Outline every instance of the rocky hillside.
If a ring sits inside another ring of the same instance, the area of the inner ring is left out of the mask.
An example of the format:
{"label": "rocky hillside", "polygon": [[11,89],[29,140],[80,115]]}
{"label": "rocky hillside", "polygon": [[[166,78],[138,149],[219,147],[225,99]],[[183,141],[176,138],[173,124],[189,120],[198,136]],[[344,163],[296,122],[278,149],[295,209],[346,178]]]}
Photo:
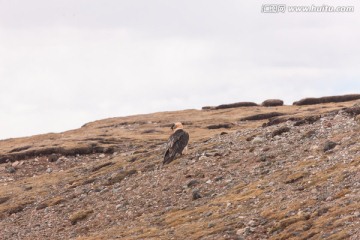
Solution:
{"label": "rocky hillside", "polygon": [[[360,239],[360,123],[359,119],[360,107],[355,101],[299,106],[276,106],[272,107],[254,106],[221,109],[189,110],[108,119],[89,123],[79,129],[57,134],[48,134],[0,141],[0,239],[193,239]],[[161,166],[165,143],[170,133],[170,125],[180,120],[190,134],[189,153],[168,165]]]}

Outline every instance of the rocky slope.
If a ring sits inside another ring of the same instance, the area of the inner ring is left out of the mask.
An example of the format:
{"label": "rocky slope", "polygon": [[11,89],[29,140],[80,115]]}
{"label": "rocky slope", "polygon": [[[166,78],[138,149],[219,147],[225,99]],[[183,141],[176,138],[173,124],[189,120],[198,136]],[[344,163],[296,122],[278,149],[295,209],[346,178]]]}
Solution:
{"label": "rocky slope", "polygon": [[[359,106],[354,102],[332,103],[305,106],[247,107],[213,110],[191,110],[158,113],[102,120],[86,124],[82,128],[59,134],[48,134],[24,138],[0,141],[0,203],[1,239],[353,239],[360,239],[360,137]],[[165,166],[160,165],[166,141],[170,133],[169,125],[176,121],[182,121],[190,135],[189,154]]]}

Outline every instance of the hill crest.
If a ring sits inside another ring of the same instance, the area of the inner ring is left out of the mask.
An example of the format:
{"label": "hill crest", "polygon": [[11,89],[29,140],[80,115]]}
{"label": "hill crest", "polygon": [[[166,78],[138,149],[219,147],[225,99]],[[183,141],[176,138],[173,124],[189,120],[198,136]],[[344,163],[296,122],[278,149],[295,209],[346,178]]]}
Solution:
{"label": "hill crest", "polygon": [[[359,239],[360,184],[360,124],[354,117],[359,114],[357,101],[344,102],[301,106],[248,107],[211,110],[189,110],[158,113],[100,120],[85,125],[79,129],[57,134],[47,134],[24,138],[4,140],[0,142],[0,218],[2,229],[1,239],[225,239]],[[161,166],[164,145],[170,133],[169,124],[181,120],[190,135],[189,154],[168,165]]]}

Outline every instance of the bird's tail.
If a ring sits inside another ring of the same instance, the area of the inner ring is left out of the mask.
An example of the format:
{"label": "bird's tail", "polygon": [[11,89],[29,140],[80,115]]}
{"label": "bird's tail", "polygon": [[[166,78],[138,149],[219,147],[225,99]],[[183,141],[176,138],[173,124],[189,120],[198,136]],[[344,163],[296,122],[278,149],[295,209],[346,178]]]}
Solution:
{"label": "bird's tail", "polygon": [[175,159],[175,155],[166,154],[164,157],[163,164],[163,165],[167,164],[171,162]]}

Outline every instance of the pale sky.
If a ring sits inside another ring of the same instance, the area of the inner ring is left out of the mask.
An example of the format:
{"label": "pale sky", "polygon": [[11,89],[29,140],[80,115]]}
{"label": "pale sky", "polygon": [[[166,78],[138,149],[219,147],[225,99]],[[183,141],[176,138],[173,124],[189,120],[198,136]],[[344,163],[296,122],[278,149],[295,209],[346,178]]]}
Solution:
{"label": "pale sky", "polygon": [[[0,0],[0,139],[52,132],[59,132],[77,128],[88,122],[104,118],[146,113],[194,108],[199,109],[203,106],[245,101],[261,102],[270,98],[281,98],[288,104],[305,97],[316,97],[360,92],[360,1],[322,1],[218,0],[26,0]],[[261,13],[262,4],[309,5],[354,6],[354,13]]]}

